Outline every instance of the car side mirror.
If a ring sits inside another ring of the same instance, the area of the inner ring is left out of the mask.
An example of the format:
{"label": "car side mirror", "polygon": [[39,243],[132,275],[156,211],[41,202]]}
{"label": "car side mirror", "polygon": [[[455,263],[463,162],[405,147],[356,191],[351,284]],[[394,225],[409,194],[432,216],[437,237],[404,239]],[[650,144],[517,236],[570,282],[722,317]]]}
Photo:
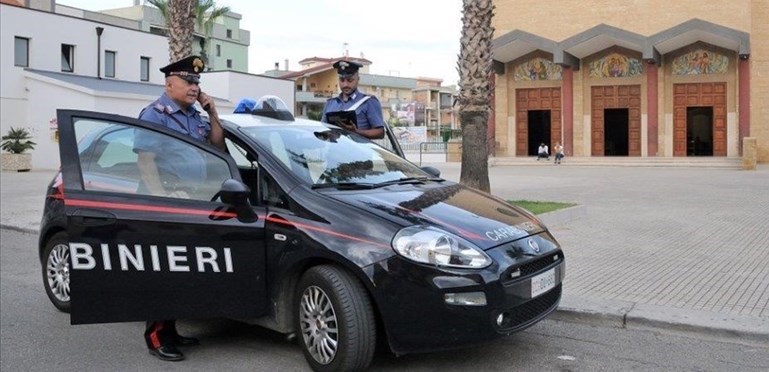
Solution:
{"label": "car side mirror", "polygon": [[427,173],[434,177],[440,177],[441,172],[437,168],[430,166],[426,166],[419,168],[421,169]]}
{"label": "car side mirror", "polygon": [[223,203],[230,205],[235,208],[238,219],[243,222],[252,222],[257,220],[258,218],[256,214],[251,207],[248,200],[250,193],[250,188],[241,181],[234,179],[227,179],[222,184],[219,195]]}

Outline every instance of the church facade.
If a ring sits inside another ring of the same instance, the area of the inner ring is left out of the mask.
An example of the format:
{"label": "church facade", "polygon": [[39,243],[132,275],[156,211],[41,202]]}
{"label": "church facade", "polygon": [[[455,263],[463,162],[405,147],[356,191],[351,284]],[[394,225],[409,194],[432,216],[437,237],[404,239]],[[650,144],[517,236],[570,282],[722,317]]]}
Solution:
{"label": "church facade", "polygon": [[494,66],[493,130],[497,156],[535,156],[538,145],[562,143],[567,156],[686,157],[691,156],[742,157],[743,138],[757,138],[759,163],[769,162],[769,11],[768,0],[749,0],[726,2],[665,1],[617,2],[601,1],[544,3],[528,0],[496,0],[495,5],[493,50]]}

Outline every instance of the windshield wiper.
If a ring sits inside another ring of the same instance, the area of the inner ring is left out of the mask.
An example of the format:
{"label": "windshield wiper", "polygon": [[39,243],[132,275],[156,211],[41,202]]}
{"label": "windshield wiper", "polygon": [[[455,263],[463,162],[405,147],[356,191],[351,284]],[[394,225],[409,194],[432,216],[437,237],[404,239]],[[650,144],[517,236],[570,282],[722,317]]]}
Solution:
{"label": "windshield wiper", "polygon": [[445,181],[444,179],[436,177],[427,177],[421,176],[423,177],[405,177],[398,179],[382,182],[373,185],[374,188],[382,187],[391,185],[402,184],[423,184],[428,181],[441,182]]}
{"label": "windshield wiper", "polygon": [[345,182],[335,183],[313,184],[312,189],[336,188],[342,190],[352,190],[367,189],[371,189],[375,187],[375,185],[368,183]]}

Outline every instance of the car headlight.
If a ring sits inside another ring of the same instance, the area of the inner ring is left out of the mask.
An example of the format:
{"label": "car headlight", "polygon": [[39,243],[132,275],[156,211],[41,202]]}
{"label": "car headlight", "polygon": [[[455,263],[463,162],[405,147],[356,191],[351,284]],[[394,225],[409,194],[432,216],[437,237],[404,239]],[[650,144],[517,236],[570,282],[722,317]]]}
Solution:
{"label": "car headlight", "polygon": [[426,226],[412,226],[402,229],[395,235],[392,244],[394,250],[399,254],[404,257],[417,262],[443,266],[462,268],[483,268],[488,266],[493,262],[482,250],[467,240],[437,228]]}

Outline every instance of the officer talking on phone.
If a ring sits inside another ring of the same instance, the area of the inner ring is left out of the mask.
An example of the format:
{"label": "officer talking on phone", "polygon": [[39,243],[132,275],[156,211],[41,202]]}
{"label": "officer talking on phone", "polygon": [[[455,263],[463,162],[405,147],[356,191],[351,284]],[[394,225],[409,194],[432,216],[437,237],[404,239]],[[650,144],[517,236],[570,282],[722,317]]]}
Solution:
{"label": "officer talking on phone", "polygon": [[[190,136],[198,141],[206,141],[223,150],[225,149],[224,136],[214,101],[211,97],[199,90],[200,72],[204,70],[205,64],[199,56],[190,56],[159,69],[165,74],[165,91],[160,97],[142,110],[139,118]],[[142,181],[138,192],[161,196],[186,198],[184,191],[169,191],[162,180],[170,176],[184,178],[183,165],[170,160],[168,152],[185,150],[167,146],[137,131],[133,149],[138,155],[138,162]],[[150,353],[162,360],[171,361],[183,360],[184,356],[176,346],[198,345],[198,339],[180,336],[177,332],[174,320],[153,320],[146,323],[145,340]],[[197,101],[207,113],[210,122],[206,122],[194,106]],[[188,156],[200,156],[195,153]]]}
{"label": "officer talking on phone", "polygon": [[325,105],[321,121],[330,122],[327,114],[339,111],[355,111],[356,123],[346,122],[338,122],[332,123],[371,139],[384,138],[384,122],[381,105],[376,96],[364,94],[357,89],[360,77],[358,71],[363,66],[353,61],[339,60],[332,65],[337,71],[339,78],[340,95],[329,99]]}

